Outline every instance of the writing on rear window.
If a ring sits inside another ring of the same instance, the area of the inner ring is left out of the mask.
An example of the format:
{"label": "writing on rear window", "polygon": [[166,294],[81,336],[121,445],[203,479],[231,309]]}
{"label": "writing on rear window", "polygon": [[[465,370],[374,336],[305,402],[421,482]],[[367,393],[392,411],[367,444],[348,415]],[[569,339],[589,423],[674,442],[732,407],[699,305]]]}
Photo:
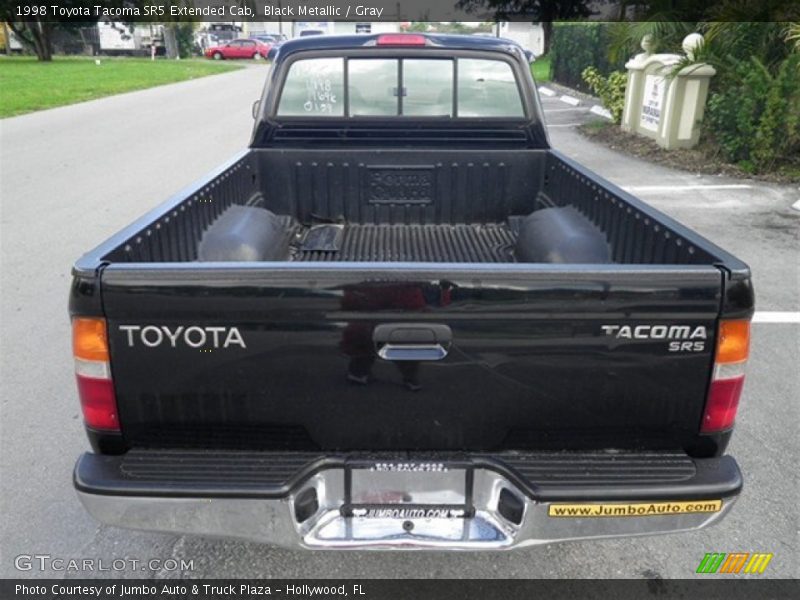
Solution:
{"label": "writing on rear window", "polygon": [[285,83],[282,94],[279,113],[283,116],[344,116],[344,106],[342,102],[343,90],[343,58],[320,58],[302,60],[293,64]]}
{"label": "writing on rear window", "polygon": [[524,118],[524,110],[517,80],[510,64],[502,60],[489,59],[427,58],[379,58],[318,58],[298,60],[292,64],[286,77],[279,103],[278,116],[285,117],[436,117],[440,118],[471,117]]}

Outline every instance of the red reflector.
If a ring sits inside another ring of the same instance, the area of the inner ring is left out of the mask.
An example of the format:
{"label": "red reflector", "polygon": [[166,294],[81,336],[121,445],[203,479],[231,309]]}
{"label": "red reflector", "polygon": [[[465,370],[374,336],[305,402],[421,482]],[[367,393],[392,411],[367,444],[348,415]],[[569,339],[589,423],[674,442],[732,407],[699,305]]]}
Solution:
{"label": "red reflector", "polygon": [[730,379],[725,379],[712,381],[707,401],[701,429],[703,433],[715,432],[730,429],[734,423],[744,382],[744,376]]}
{"label": "red reflector", "polygon": [[100,379],[77,376],[77,385],[82,409],[86,425],[94,429],[111,430],[120,431],[119,425],[113,383],[110,379]]}
{"label": "red reflector", "polygon": [[426,39],[423,35],[405,34],[388,34],[384,35],[380,35],[377,39],[377,45],[412,46],[422,46],[426,45]]}

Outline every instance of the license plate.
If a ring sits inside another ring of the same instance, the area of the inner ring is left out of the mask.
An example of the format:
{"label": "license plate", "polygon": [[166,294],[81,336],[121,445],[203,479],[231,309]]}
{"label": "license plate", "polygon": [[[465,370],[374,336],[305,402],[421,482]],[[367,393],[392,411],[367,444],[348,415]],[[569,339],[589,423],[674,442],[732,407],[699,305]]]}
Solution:
{"label": "license plate", "polygon": [[343,515],[364,518],[393,519],[402,520],[444,518],[462,518],[471,514],[471,472],[459,464],[452,468],[445,463],[427,462],[377,462],[350,467],[345,474],[346,500]]}

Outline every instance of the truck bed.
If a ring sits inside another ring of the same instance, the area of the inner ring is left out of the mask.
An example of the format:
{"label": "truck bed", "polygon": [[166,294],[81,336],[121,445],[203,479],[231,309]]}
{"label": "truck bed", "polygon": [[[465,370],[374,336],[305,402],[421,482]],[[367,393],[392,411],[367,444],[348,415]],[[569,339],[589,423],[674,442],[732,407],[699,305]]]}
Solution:
{"label": "truck bed", "polygon": [[[278,260],[293,262],[366,262],[497,263],[520,262],[513,253],[518,220],[548,207],[572,207],[605,236],[610,251],[609,262],[624,264],[711,265],[720,261],[721,250],[613,186],[601,187],[598,179],[551,150],[416,150],[355,150],[255,149],[244,153],[204,181],[184,191],[101,246],[92,258],[108,263],[169,263],[198,261],[198,248],[204,233],[232,206],[264,207],[283,220],[285,249]],[[335,236],[339,247],[321,251],[303,242],[310,229],[324,227],[341,229]]]}

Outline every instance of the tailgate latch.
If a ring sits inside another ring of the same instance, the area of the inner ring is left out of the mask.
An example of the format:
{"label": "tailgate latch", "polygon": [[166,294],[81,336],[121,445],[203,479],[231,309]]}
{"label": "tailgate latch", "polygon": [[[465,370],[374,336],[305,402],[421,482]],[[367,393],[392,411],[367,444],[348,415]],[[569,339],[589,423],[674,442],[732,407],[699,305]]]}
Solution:
{"label": "tailgate latch", "polygon": [[373,334],[373,338],[378,356],[384,360],[397,361],[433,361],[443,359],[448,353],[452,340],[452,331],[447,325],[426,323],[401,323],[399,324],[381,324],[375,327]]}

